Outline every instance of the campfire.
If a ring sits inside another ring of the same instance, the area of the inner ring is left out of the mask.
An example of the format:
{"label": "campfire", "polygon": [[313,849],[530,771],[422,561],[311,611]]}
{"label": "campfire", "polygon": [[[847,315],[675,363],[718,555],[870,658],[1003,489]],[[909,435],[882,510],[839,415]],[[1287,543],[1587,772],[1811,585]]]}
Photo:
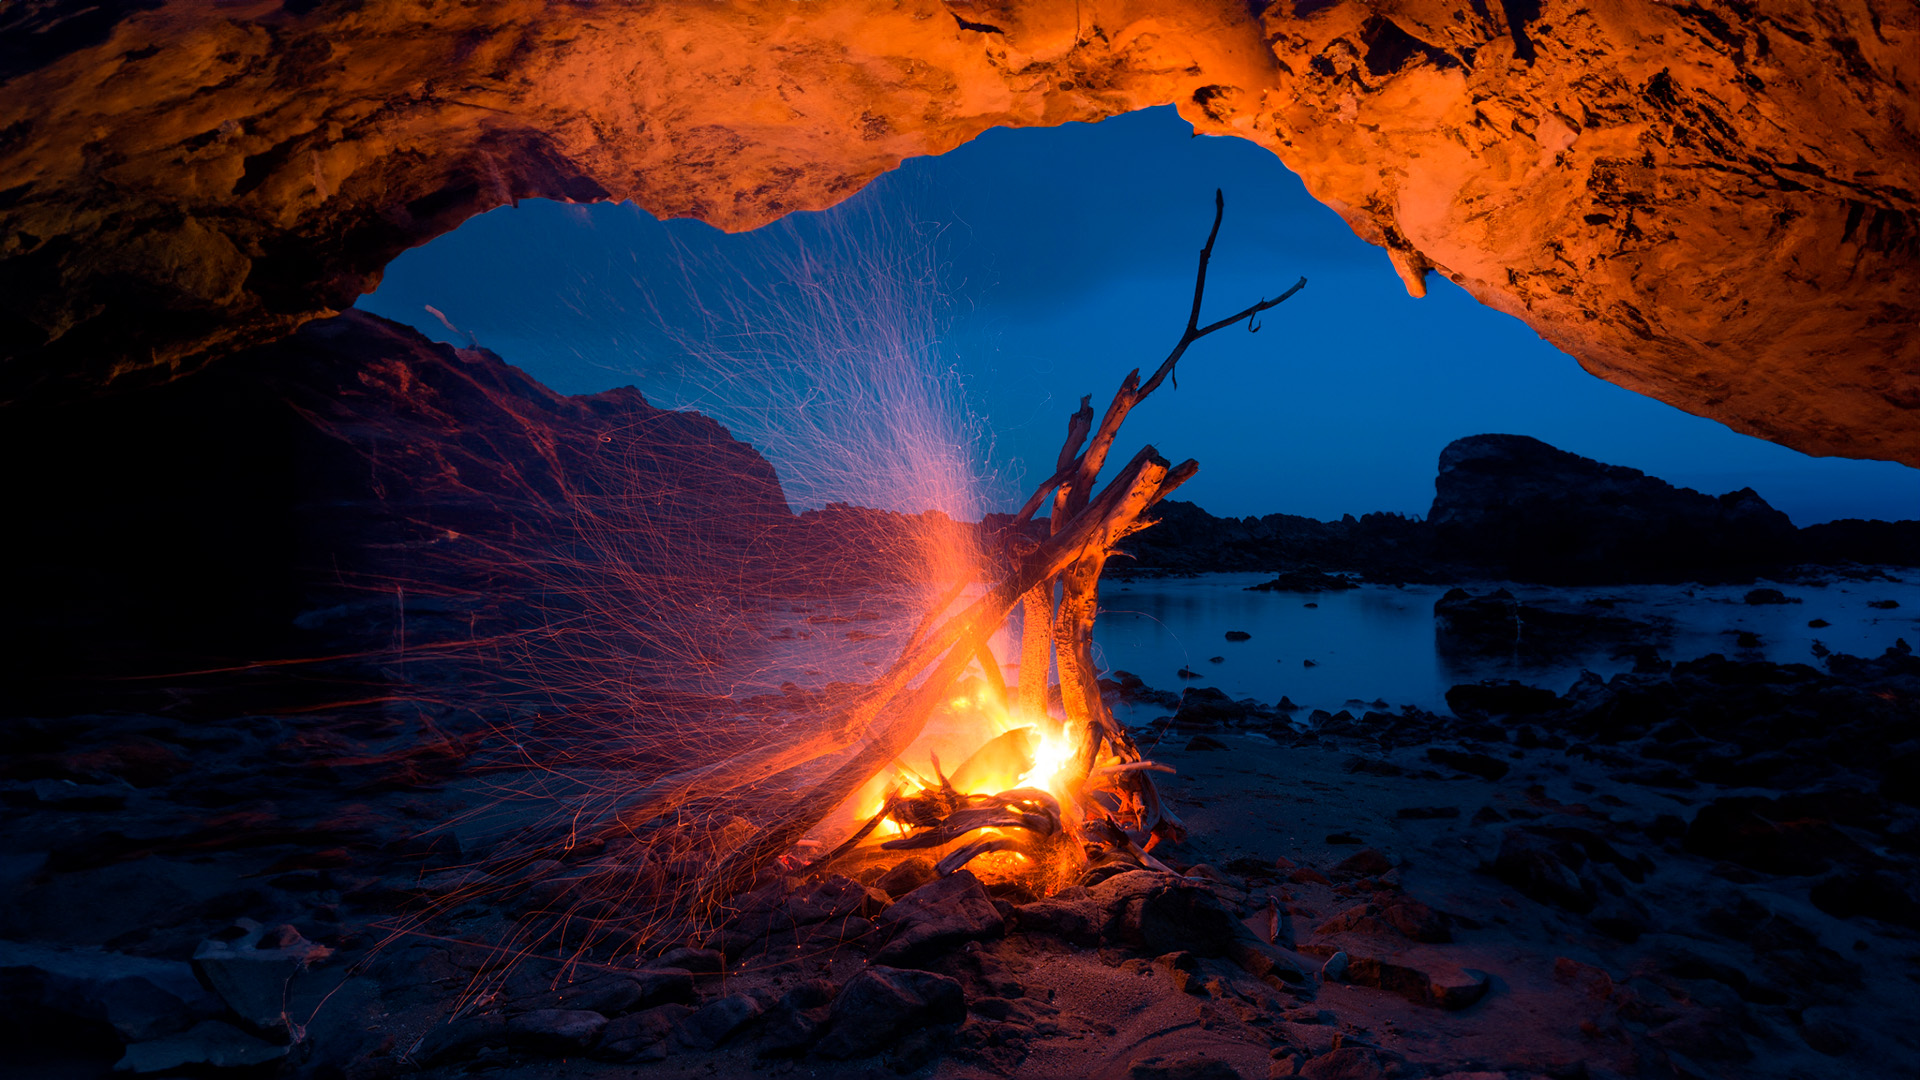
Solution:
{"label": "campfire", "polygon": [[[694,913],[715,913],[770,874],[808,876],[864,871],[930,857],[935,878],[971,865],[981,876],[1017,879],[1041,896],[1078,882],[1105,867],[1167,869],[1152,853],[1158,844],[1183,840],[1186,828],[1157,792],[1153,774],[1172,770],[1147,758],[1101,696],[1091,645],[1100,576],[1117,543],[1153,523],[1147,513],[1198,471],[1195,461],[1175,465],[1145,446],[1102,486],[1098,483],[1123,424],[1135,407],[1175,376],[1176,366],[1196,340],[1243,322],[1254,333],[1259,314],[1291,298],[1306,281],[1209,324],[1200,323],[1208,267],[1225,207],[1216,192],[1215,216],[1199,258],[1190,314],[1178,342],[1150,376],[1129,372],[1096,424],[1090,395],[1070,418],[1055,469],[1002,531],[1000,549],[973,580],[963,580],[927,613],[889,668],[836,714],[821,735],[793,744],[772,744],[666,778],[620,808],[616,831],[635,836],[686,808],[730,793],[782,791],[743,839],[733,834],[696,886],[675,897]],[[1007,685],[992,643],[1010,623],[1019,626],[1017,680]],[[821,837],[834,821],[847,822],[840,840]]]}

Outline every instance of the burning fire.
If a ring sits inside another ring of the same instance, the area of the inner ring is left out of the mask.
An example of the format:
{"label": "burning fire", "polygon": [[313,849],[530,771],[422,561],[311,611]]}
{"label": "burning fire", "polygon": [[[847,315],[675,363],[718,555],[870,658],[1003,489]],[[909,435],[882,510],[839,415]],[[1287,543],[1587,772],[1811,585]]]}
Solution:
{"label": "burning fire", "polygon": [[[1141,768],[1171,771],[1149,762],[1129,762],[1109,753],[1091,761],[1085,728],[1050,715],[1028,716],[977,681],[947,702],[925,736],[848,803],[854,819],[866,822],[828,861],[850,856],[891,863],[916,850],[935,855],[938,876],[966,865],[988,879],[1017,879],[1045,895],[1074,882],[1102,849],[1127,849],[1146,864],[1155,839],[1146,831],[1125,828],[1141,809],[1126,792],[1122,777]],[[938,751],[972,747],[958,766],[947,771]]]}
{"label": "burning fire", "polygon": [[[1049,716],[1033,718],[1015,716],[1006,706],[981,690],[973,695],[956,697],[948,703],[948,717],[964,721],[984,738],[977,749],[949,774],[944,774],[938,755],[930,748],[925,749],[926,767],[918,770],[896,763],[895,797],[912,798],[945,786],[962,795],[987,795],[1024,789],[1044,792],[1065,803],[1072,796],[1068,767],[1080,741],[1066,723]],[[886,796],[869,796],[866,814],[870,816],[885,810]],[[881,822],[903,833],[906,827],[888,817]]]}

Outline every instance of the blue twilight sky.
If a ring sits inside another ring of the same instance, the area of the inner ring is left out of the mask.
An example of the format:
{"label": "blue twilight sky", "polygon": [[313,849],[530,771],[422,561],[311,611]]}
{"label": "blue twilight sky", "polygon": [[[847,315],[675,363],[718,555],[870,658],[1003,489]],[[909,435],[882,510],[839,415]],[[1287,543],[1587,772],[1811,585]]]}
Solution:
{"label": "blue twilight sky", "polygon": [[[1802,525],[1839,517],[1920,517],[1920,471],[1889,463],[1811,458],[1594,379],[1518,321],[1483,307],[1436,274],[1427,299],[1410,300],[1381,250],[1363,243],[1270,154],[1242,140],[1198,137],[1167,107],[1088,125],[992,132],[942,157],[911,160],[841,206],[730,237],[695,221],[660,222],[630,204],[572,207],[538,201],[493,211],[396,260],[361,308],[414,325],[440,341],[476,340],[564,393],[635,384],[657,405],[709,411],[769,455],[799,506],[837,498],[887,503],[852,479],[868,473],[851,447],[896,443],[881,472],[946,475],[923,500],[960,513],[1008,507],[1051,470],[1067,414],[1090,392],[1100,409],[1128,368],[1157,366],[1182,329],[1216,186],[1228,199],[1202,318],[1218,318],[1307,276],[1308,288],[1264,317],[1258,335],[1233,327],[1195,345],[1180,365],[1178,390],[1165,386],[1130,418],[1117,460],[1149,441],[1170,459],[1198,458],[1203,470],[1181,493],[1216,514],[1426,512],[1439,451],[1451,439],[1482,432],[1514,432],[1715,494],[1749,485]],[[951,491],[971,482],[972,504]]]}

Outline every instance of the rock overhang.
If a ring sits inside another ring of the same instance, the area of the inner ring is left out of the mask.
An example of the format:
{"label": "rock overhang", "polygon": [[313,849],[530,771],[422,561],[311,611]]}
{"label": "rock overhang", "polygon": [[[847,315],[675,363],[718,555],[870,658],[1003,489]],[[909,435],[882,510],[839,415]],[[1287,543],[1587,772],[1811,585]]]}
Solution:
{"label": "rock overhang", "polygon": [[105,7],[48,0],[23,11],[0,77],[0,341],[6,398],[18,400],[49,388],[168,376],[352,304],[397,253],[517,198],[631,199],[659,217],[691,216],[734,231],[838,202],[907,157],[944,152],[992,127],[1052,125],[1170,103],[1200,132],[1244,137],[1272,151],[1366,240],[1384,247],[1411,292],[1439,272],[1487,304],[1517,316],[1602,378],[1806,452],[1920,462],[1920,318],[1909,293],[1920,260],[1919,13],[1866,0],[1750,6],[1448,0],[1141,3],[827,0],[795,5],[204,3],[154,0]]}

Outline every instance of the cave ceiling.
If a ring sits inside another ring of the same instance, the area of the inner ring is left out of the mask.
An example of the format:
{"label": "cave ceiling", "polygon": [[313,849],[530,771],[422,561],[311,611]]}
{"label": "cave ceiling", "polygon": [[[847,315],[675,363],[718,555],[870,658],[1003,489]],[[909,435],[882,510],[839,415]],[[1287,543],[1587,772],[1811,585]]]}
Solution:
{"label": "cave ceiling", "polygon": [[680,3],[411,0],[23,0],[0,11],[0,398],[155,380],[352,305],[393,257],[490,208],[524,198],[633,201],[659,217],[694,217],[733,231],[840,201],[907,157],[945,152],[990,128],[1086,121],[1171,102],[1200,132],[1243,137],[1270,149],[1363,238],[1384,248],[1411,292],[1436,273],[1528,324],[1599,377],[1804,452],[1920,462],[1920,274],[1920,10],[1904,0],[1655,3],[1644,0],[1303,0],[1261,3],[750,0]]}

